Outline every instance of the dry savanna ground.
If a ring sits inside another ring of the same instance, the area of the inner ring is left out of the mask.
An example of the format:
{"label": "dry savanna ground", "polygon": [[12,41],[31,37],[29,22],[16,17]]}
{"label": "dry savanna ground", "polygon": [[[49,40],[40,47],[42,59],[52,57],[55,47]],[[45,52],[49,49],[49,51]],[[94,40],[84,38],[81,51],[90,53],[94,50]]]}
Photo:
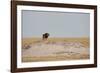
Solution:
{"label": "dry savanna ground", "polygon": [[40,38],[23,38],[22,41],[22,62],[31,62],[46,61],[53,61],[68,60],[78,60],[85,59],[89,59],[89,48],[90,50],[89,45],[89,38],[87,37],[82,37],[78,38],[48,38],[48,39],[44,41]]}

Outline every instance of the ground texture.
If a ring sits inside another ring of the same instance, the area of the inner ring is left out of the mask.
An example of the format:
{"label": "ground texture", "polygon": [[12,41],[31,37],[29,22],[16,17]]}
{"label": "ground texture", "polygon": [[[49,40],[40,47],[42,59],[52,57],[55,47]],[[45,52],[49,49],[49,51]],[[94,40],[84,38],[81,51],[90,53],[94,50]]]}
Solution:
{"label": "ground texture", "polygon": [[22,62],[30,62],[45,61],[50,61],[65,60],[74,60],[89,59],[89,49],[90,51],[89,44],[89,38],[49,38],[49,39],[44,41],[40,38],[24,38],[22,41]]}

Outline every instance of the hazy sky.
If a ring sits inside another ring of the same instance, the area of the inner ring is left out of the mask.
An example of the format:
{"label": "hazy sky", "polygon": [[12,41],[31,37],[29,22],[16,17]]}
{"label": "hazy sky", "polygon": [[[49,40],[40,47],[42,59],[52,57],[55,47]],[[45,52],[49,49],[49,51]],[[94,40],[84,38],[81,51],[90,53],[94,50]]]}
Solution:
{"label": "hazy sky", "polygon": [[88,37],[90,33],[90,14],[86,13],[77,13],[73,12],[75,13],[63,12],[53,12],[41,11],[27,10],[23,10],[22,13],[22,33],[23,37],[41,37],[42,35],[42,34],[46,33],[46,32],[50,34],[50,37],[85,37],[83,36]]}

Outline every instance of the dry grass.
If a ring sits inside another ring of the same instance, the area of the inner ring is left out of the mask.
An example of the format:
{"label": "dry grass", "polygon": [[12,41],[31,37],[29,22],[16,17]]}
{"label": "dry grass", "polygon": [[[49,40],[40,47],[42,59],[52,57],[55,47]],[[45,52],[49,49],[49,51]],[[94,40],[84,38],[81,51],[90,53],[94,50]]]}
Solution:
{"label": "dry grass", "polygon": [[[85,53],[79,54],[75,53],[71,52],[73,53],[64,54],[64,52],[58,52],[60,53],[56,53],[48,56],[49,55],[45,56],[47,55],[43,56],[33,56],[35,55],[31,56],[25,56],[27,57],[22,56],[22,62],[29,62],[44,61],[51,61],[66,60],[70,60],[85,59],[89,59],[89,53]],[[83,45],[81,46],[89,49],[89,38],[87,37],[83,37],[81,38],[49,38],[47,43],[52,42],[52,43],[59,42],[79,42]],[[31,44],[35,45],[34,44],[39,42],[43,42],[44,41],[40,38],[23,38],[22,41],[22,47],[23,49],[29,45]]]}
{"label": "dry grass", "polygon": [[85,59],[89,59],[89,55],[83,54],[79,56],[80,55],[73,55],[75,54],[68,56],[70,55],[60,55],[46,56],[38,56],[28,57],[24,57],[22,58],[22,62],[33,62],[46,61],[58,61],[61,60],[59,61],[64,60],[75,60],[82,59],[80,60]]}
{"label": "dry grass", "polygon": [[[84,47],[89,47],[90,42],[89,44],[89,38],[87,37],[81,37],[79,38],[48,38],[48,42],[78,42],[82,43]],[[34,37],[36,38],[23,38],[22,41],[22,48],[23,48],[30,44],[34,44],[34,43],[42,41],[42,38],[38,38]]]}

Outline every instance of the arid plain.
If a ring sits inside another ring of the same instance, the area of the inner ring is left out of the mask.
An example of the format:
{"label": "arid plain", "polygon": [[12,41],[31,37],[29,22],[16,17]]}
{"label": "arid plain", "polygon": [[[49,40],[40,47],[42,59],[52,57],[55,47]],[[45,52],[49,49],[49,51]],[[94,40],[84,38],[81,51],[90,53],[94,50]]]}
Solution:
{"label": "arid plain", "polygon": [[90,42],[89,44],[89,38],[87,37],[71,38],[48,38],[48,39],[44,41],[44,40],[41,39],[43,38],[38,38],[32,37],[34,38],[23,38],[22,41],[22,62],[32,62],[47,61],[53,61],[68,60],[78,60],[89,59],[90,54],[89,50],[90,50],[89,46]]}

